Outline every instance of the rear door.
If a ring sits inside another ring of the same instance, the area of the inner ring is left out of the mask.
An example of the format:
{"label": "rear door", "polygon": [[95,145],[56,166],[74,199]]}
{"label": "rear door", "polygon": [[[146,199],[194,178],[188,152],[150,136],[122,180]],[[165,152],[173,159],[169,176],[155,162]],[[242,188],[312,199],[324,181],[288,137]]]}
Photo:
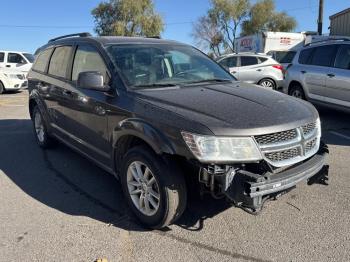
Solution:
{"label": "rear door", "polygon": [[306,64],[301,71],[302,77],[304,77],[304,81],[307,89],[308,89],[310,98],[320,100],[324,100],[324,97],[327,96],[326,85],[327,74],[329,73],[329,69],[334,62],[335,55],[337,51],[337,45],[326,45],[322,46],[316,47],[311,50],[312,54],[309,58]]}
{"label": "rear door", "polygon": [[350,45],[340,45],[336,57],[334,65],[335,66],[330,68],[326,79],[326,94],[325,101],[328,102],[344,106],[350,107]]}
{"label": "rear door", "polygon": [[257,83],[261,78],[263,69],[259,65],[260,62],[257,57],[253,56],[240,56],[239,78],[240,81],[244,81],[250,83]]}

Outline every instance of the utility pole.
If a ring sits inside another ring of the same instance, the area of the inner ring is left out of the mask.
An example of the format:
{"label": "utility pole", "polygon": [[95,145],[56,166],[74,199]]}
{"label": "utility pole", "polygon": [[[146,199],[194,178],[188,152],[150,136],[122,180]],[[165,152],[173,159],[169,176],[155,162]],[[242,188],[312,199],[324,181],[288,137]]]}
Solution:
{"label": "utility pole", "polygon": [[323,27],[323,14],[324,4],[324,0],[319,0],[319,9],[318,24],[318,34],[321,35],[322,35]]}

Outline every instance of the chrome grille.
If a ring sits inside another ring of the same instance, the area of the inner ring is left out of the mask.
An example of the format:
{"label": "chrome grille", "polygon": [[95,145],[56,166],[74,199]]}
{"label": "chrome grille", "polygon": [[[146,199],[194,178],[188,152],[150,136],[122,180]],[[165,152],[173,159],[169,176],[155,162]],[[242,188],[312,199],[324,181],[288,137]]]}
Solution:
{"label": "chrome grille", "polygon": [[295,139],[297,137],[297,133],[296,129],[292,129],[292,130],[285,131],[271,134],[258,136],[255,137],[256,141],[261,145],[266,145],[278,143]]}
{"label": "chrome grille", "polygon": [[256,136],[254,137],[261,151],[265,161],[276,167],[283,167],[295,164],[317,153],[320,142],[320,126],[317,121],[291,130]]}

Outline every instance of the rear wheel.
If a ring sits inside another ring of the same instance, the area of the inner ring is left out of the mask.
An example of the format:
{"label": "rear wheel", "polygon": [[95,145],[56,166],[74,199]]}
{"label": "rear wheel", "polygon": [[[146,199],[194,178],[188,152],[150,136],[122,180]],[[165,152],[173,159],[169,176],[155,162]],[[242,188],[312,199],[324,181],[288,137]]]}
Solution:
{"label": "rear wheel", "polygon": [[260,85],[267,88],[271,88],[275,90],[276,89],[276,85],[274,81],[271,79],[263,79],[259,81],[259,85]]}
{"label": "rear wheel", "polygon": [[37,105],[36,107],[33,109],[33,124],[36,140],[40,147],[45,148],[46,148],[50,147],[53,143],[53,139],[49,136],[45,122],[41,113]]}
{"label": "rear wheel", "polygon": [[4,86],[0,80],[0,94],[2,94],[5,90]]}
{"label": "rear wheel", "polygon": [[290,87],[289,91],[289,95],[297,98],[305,100],[306,99],[304,91],[302,87],[298,84],[294,84]]}
{"label": "rear wheel", "polygon": [[121,177],[121,182],[124,194],[133,212],[142,224],[148,227],[156,229],[162,228],[176,221],[181,216],[185,209],[187,200],[186,185],[182,173],[178,171],[171,163],[167,163],[162,158],[158,156],[145,146],[139,146],[129,150],[124,159]]}

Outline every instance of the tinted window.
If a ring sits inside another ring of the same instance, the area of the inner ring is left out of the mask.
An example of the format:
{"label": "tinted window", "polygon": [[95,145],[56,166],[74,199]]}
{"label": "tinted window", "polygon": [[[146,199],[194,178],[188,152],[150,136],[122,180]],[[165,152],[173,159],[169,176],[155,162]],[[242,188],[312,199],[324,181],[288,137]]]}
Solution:
{"label": "tinted window", "polygon": [[350,70],[350,45],[342,45],[340,49],[337,56],[335,63],[335,67],[339,68],[344,69]]}
{"label": "tinted window", "polygon": [[300,64],[309,64],[311,59],[310,59],[314,50],[314,48],[310,48],[308,49],[302,50],[300,53],[299,60],[298,60]]}
{"label": "tinted window", "polygon": [[7,62],[10,63],[23,64],[27,63],[24,58],[20,54],[16,53],[9,53],[8,56]]}
{"label": "tinted window", "polygon": [[248,66],[258,64],[258,61],[256,57],[250,56],[242,56],[241,59],[241,66]]}
{"label": "tinted window", "polygon": [[4,62],[4,56],[5,54],[4,53],[0,53],[0,62]]}
{"label": "tinted window", "polygon": [[90,46],[79,46],[76,53],[74,62],[73,67],[72,76],[72,80],[75,81],[78,79],[79,73],[84,72],[91,71],[95,71],[99,72],[104,75],[104,79],[106,80],[107,74],[107,69],[103,60],[99,53],[92,47]]}
{"label": "tinted window", "polygon": [[67,67],[68,69],[68,64],[72,48],[68,46],[62,46],[64,47],[60,47],[56,48],[52,56],[50,63],[49,70],[49,74],[60,77],[66,77]]}
{"label": "tinted window", "polygon": [[221,61],[220,62],[221,65],[228,67],[236,67],[237,65],[237,57],[229,57],[227,58],[226,58]]}
{"label": "tinted window", "polygon": [[23,53],[23,54],[27,59],[30,63],[33,63],[35,59],[33,55],[28,53]]}
{"label": "tinted window", "polygon": [[324,46],[316,47],[314,52],[313,55],[311,62],[312,65],[321,66],[325,66],[330,67],[328,66],[333,66],[334,56],[335,58],[335,53],[337,49],[337,46],[335,45],[326,45],[328,46]]}
{"label": "tinted window", "polygon": [[41,72],[45,72],[46,68],[48,64],[49,59],[52,52],[52,49],[50,48],[40,53],[37,58],[33,66],[33,70],[36,70]]}
{"label": "tinted window", "polygon": [[292,63],[293,60],[296,54],[296,52],[294,51],[289,51],[285,53],[284,56],[280,57],[279,61],[278,59],[277,61],[280,63]]}
{"label": "tinted window", "polygon": [[258,59],[260,64],[261,63],[262,63],[268,60],[268,59],[263,57],[259,57]]}

